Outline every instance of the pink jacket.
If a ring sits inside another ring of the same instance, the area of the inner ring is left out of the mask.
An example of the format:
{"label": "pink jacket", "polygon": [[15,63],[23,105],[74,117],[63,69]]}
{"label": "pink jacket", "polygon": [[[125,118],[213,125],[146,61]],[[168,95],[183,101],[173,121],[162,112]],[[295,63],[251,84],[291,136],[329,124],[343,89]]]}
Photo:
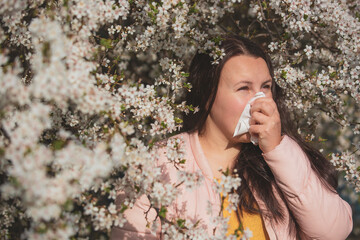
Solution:
{"label": "pink jacket", "polygon": [[[300,239],[320,239],[333,240],[345,239],[352,230],[352,212],[348,203],[341,199],[339,195],[329,191],[323,186],[311,167],[308,159],[297,143],[288,136],[284,136],[280,144],[273,150],[263,155],[265,160],[271,169],[276,179],[276,183],[284,194],[289,207],[303,230],[303,235]],[[201,147],[197,133],[190,134],[183,133],[176,136],[183,139],[186,156],[185,170],[191,172],[201,171],[204,176],[204,182],[198,187],[191,191],[183,189],[172,206],[168,208],[167,217],[180,217],[195,222],[202,218],[202,226],[210,235],[212,231],[209,227],[208,201],[210,201],[214,213],[220,213],[220,196],[213,190],[214,180],[211,169]],[[161,225],[157,230],[157,236],[152,235],[147,227],[144,212],[149,209],[149,201],[145,195],[135,202],[134,208],[125,211],[124,215],[128,221],[122,228],[114,227],[110,239],[160,239]],[[283,240],[296,239],[296,236],[290,236],[288,229],[290,225],[289,211],[285,213],[285,221],[278,223],[271,219],[263,217],[266,230],[271,240],[276,239]],[[165,180],[176,184],[177,170],[167,159],[162,151],[158,160],[158,164],[161,168]],[[266,212],[265,205],[254,192],[254,196],[260,208]],[[154,209],[147,216],[154,219],[156,214]],[[286,209],[285,204],[277,193],[279,203]],[[275,194],[277,190],[273,187]]]}

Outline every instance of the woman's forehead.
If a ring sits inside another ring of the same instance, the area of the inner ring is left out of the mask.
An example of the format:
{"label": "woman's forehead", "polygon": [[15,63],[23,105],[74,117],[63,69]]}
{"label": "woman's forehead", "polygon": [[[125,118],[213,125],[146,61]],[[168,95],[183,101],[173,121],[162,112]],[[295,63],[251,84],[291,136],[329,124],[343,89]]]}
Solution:
{"label": "woman's forehead", "polygon": [[238,84],[238,83],[249,84],[260,81],[264,82],[272,79],[267,65],[264,59],[260,58],[261,57],[256,58],[251,56],[241,55],[230,58],[225,64],[221,72],[220,79],[232,82]]}

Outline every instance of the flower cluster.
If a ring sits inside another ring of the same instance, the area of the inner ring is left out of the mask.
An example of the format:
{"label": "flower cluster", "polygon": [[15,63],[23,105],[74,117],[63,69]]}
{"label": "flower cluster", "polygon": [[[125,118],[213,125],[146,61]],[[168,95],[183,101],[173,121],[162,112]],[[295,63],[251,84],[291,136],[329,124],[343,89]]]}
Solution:
{"label": "flower cluster", "polygon": [[337,154],[332,154],[331,157],[331,163],[339,169],[345,172],[345,179],[352,184],[353,184],[356,192],[360,192],[360,175],[358,169],[358,165],[355,160],[354,156],[355,155],[348,152],[343,152],[341,155]]}

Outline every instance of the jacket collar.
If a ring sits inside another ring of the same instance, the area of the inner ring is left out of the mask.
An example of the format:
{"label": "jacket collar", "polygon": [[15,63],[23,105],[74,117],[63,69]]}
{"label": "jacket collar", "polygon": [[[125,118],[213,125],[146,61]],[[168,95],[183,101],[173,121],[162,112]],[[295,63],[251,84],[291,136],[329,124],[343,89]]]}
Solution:
{"label": "jacket collar", "polygon": [[196,130],[195,132],[189,133],[189,137],[191,149],[196,162],[202,172],[205,177],[212,181],[214,180],[214,177],[211,169],[207,159],[204,153],[199,140],[198,132]]}

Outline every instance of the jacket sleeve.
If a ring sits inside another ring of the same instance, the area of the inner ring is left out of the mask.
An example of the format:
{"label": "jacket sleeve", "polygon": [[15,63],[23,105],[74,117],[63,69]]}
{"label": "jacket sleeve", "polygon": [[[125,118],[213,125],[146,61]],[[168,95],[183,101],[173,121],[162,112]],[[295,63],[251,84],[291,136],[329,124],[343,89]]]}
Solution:
{"label": "jacket sleeve", "polygon": [[[151,224],[154,220],[156,221],[157,225],[156,235],[150,232],[150,227],[147,226],[147,222],[145,216],[145,212],[149,210],[150,202],[146,195],[143,195],[137,199],[134,205],[131,209],[126,210],[123,215],[127,221],[122,227],[113,227],[111,233],[110,240],[125,240],[146,239],[151,240],[160,239],[160,230],[161,232],[160,222],[159,218],[155,219],[156,218],[156,213],[155,209],[151,208],[147,216],[148,219]],[[124,193],[119,193],[116,200],[118,206],[121,202],[125,195]]]}
{"label": "jacket sleeve", "polygon": [[333,240],[346,239],[352,230],[353,225],[352,218],[352,213],[350,205],[345,201],[336,193],[332,192],[325,187],[312,169],[309,160],[298,144],[288,136],[284,136],[279,145],[271,151],[263,154],[265,160],[274,174],[277,184],[282,191],[288,203],[289,207],[297,220],[303,231],[311,239],[320,239]]}

